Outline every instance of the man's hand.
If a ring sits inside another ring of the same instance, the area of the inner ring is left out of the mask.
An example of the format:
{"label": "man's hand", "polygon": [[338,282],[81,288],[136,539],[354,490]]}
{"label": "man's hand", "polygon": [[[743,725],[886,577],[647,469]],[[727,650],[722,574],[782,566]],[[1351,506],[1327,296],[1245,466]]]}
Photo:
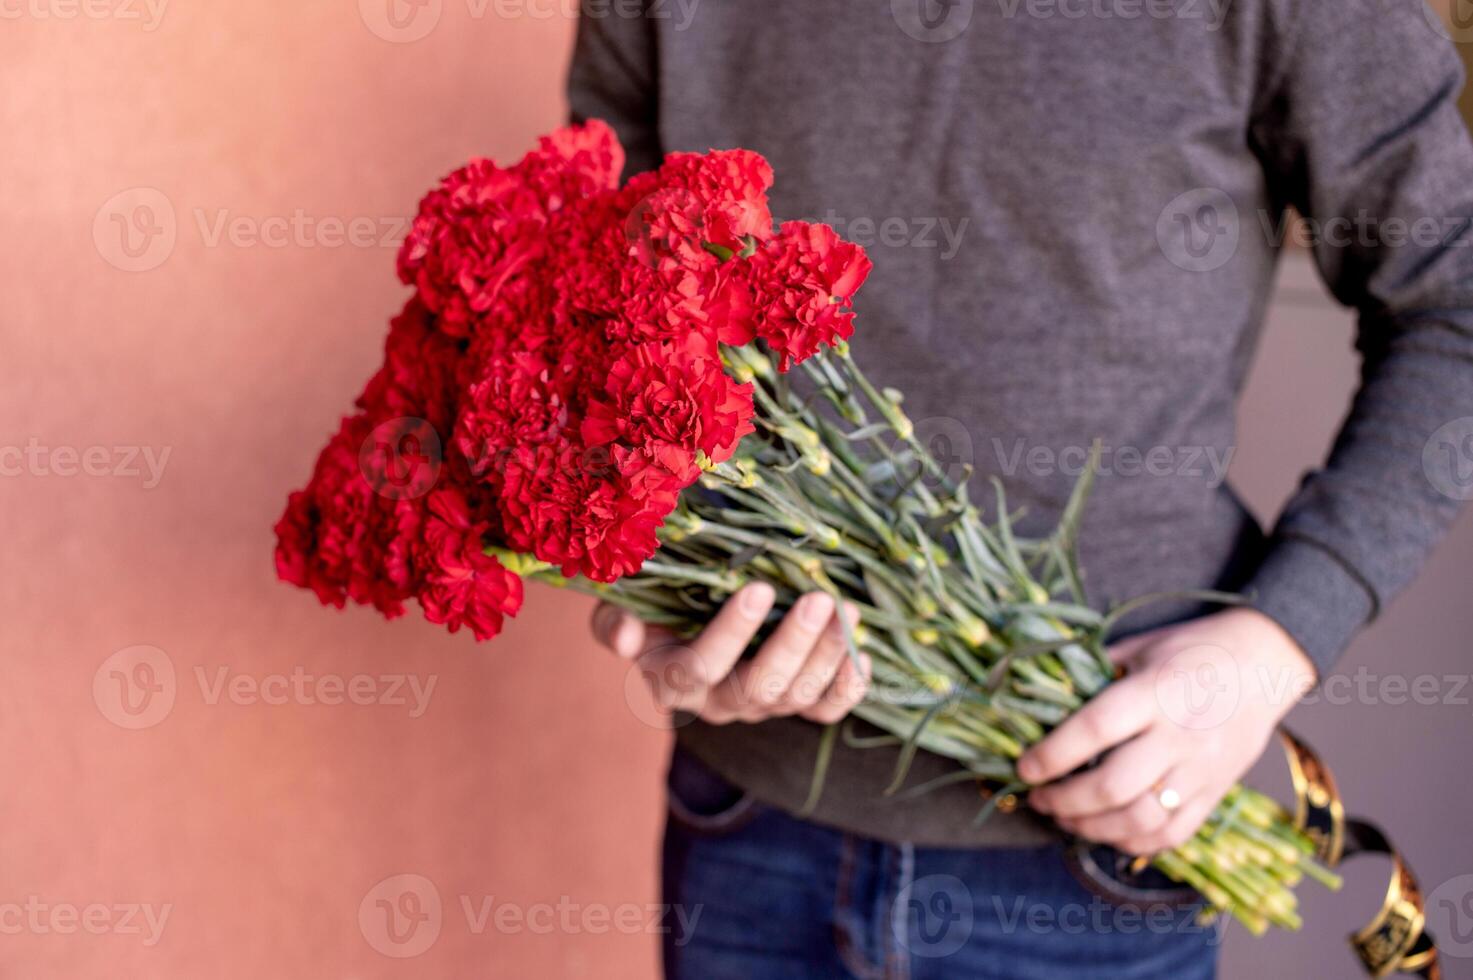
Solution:
{"label": "man's hand", "polygon": [[[1281,719],[1314,683],[1315,669],[1298,644],[1271,619],[1253,609],[1235,608],[1200,619],[1129,638],[1109,649],[1110,658],[1127,673],[1022,756],[1019,777],[1038,787],[1029,792],[1030,806],[1054,817],[1063,829],[1133,854],[1148,856],[1188,841],[1230,787],[1255,762]],[[1100,766],[1058,781],[1108,750]]]}
{"label": "man's hand", "polygon": [[668,710],[692,713],[711,723],[754,722],[794,714],[826,725],[842,719],[863,698],[870,675],[870,657],[861,653],[859,671],[848,654],[844,631],[857,625],[857,613],[846,604],[841,622],[831,596],[816,592],[802,596],[751,660],[740,659],[773,605],[775,594],[770,584],[754,582],[735,593],[698,637],[683,643],[661,628],[649,626],[629,613],[604,602],[595,609],[592,626],[596,639],[621,657],[636,661],[658,704]]}

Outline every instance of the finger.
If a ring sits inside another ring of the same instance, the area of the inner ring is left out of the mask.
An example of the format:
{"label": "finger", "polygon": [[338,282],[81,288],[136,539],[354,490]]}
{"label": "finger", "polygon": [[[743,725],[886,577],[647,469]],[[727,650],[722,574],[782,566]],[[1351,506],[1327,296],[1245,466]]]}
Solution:
{"label": "finger", "polygon": [[1125,806],[1151,789],[1154,784],[1163,779],[1183,755],[1183,742],[1167,729],[1158,726],[1111,750],[1101,765],[1058,782],[1032,790],[1028,798],[1029,805],[1040,812],[1060,818],[1074,819],[1115,810]]}
{"label": "finger", "polygon": [[669,710],[701,714],[706,710],[713,688],[727,678],[732,667],[754,635],[775,598],[773,587],[765,583],[754,583],[745,587],[726,603],[699,636],[688,644],[675,642],[651,646],[639,657],[638,664],[649,684],[656,703]]}
{"label": "finger", "polygon": [[1193,837],[1221,798],[1221,793],[1200,792],[1183,803],[1156,832],[1129,838],[1115,845],[1127,853],[1145,856],[1152,855],[1178,847]]}
{"label": "finger", "polygon": [[872,672],[872,661],[869,654],[860,653],[857,669],[854,659],[846,655],[833,681],[818,702],[802,711],[802,717],[820,724],[834,724],[846,717],[860,702],[867,691]]}
{"label": "finger", "polygon": [[794,679],[784,701],[796,709],[804,709],[817,703],[831,685],[848,654],[847,635],[857,621],[857,613],[852,605],[845,603],[829,620],[808,658]]}
{"label": "finger", "polygon": [[699,717],[710,724],[721,725],[744,721],[745,710],[742,706],[743,699],[733,697],[730,692],[733,680],[729,676],[726,680],[712,688],[703,707],[699,712]]}
{"label": "finger", "polygon": [[1066,819],[1060,823],[1069,831],[1094,842],[1116,845],[1133,840],[1141,840],[1164,829],[1173,815],[1164,808],[1153,794],[1144,794],[1120,808],[1079,818]]}
{"label": "finger", "polygon": [[1112,663],[1118,666],[1125,666],[1141,652],[1159,639],[1159,631],[1153,630],[1126,637],[1109,645],[1105,651],[1108,658]]}
{"label": "finger", "polygon": [[738,721],[754,723],[776,715],[772,706],[757,703],[748,690],[751,661],[744,661],[711,688],[699,717],[714,724],[725,724]]}
{"label": "finger", "polygon": [[708,686],[718,683],[728,675],[757,632],[775,600],[775,591],[769,583],[755,582],[744,587],[725,603],[708,625],[689,646],[693,660],[692,669],[702,677]]}
{"label": "finger", "polygon": [[1027,751],[1018,763],[1019,776],[1031,784],[1045,783],[1061,777],[1108,749],[1143,731],[1156,716],[1157,706],[1152,683],[1145,677],[1129,677],[1107,687],[1036,745]]}
{"label": "finger", "polygon": [[757,705],[775,705],[783,699],[801,668],[806,662],[834,611],[834,599],[825,593],[813,592],[801,597],[751,661],[742,665],[743,689],[749,699]]}
{"label": "finger", "polygon": [[592,631],[598,642],[622,658],[631,659],[645,649],[646,639],[645,624],[630,613],[609,603],[603,602],[596,607],[591,618]]}

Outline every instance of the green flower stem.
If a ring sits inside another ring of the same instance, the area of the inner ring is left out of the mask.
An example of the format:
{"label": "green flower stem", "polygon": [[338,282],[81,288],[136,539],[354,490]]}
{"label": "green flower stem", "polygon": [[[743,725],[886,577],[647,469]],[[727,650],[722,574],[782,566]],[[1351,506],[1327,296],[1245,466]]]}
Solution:
{"label": "green flower stem", "polygon": [[[804,399],[756,345],[721,352],[735,377],[752,383],[759,425],[730,459],[710,467],[660,533],[663,549],[636,574],[609,585],[562,579],[554,570],[528,566],[532,578],[593,594],[686,636],[697,634],[728,595],[749,581],[766,580],[778,590],[778,613],[815,588],[853,605],[861,616],[850,646],[873,657],[872,687],[853,715],[889,734],[901,749],[893,790],[902,794],[925,792],[933,786],[904,788],[910,758],[921,749],[955,760],[961,772],[1014,784],[1013,760],[1112,680],[1103,642],[1113,620],[1081,604],[1073,554],[1082,490],[1072,498],[1058,533],[1041,543],[1016,538],[1005,499],[998,493],[996,522],[989,527],[969,499],[966,480],[952,480],[919,439],[897,399],[871,385],[842,345],[802,365],[822,401]],[[1152,860],[1166,874],[1199,890],[1214,909],[1233,915],[1252,931],[1300,925],[1292,885],[1305,876],[1335,888],[1340,879],[1314,861],[1312,844],[1274,800],[1239,785],[1231,790],[1191,842]],[[822,790],[822,768],[817,768],[813,791]]]}

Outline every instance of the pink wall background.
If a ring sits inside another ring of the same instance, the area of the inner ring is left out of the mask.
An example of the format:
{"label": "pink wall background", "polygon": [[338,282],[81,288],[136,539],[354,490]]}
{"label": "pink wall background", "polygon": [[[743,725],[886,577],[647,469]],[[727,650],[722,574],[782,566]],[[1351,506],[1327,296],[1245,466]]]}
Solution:
{"label": "pink wall background", "polygon": [[[561,85],[572,21],[531,0],[489,6],[437,0],[395,6],[418,19],[389,24],[387,0],[237,4],[109,2],[76,9],[63,0],[3,7],[0,186],[0,372],[0,445],[31,453],[0,480],[0,650],[6,670],[0,708],[0,975],[20,977],[653,977],[655,936],[621,917],[654,900],[664,733],[647,723],[649,702],[585,637],[586,602],[540,589],[501,641],[484,648],[410,618],[389,625],[362,609],[334,615],[272,576],[270,527],[336,419],[376,363],[387,318],[403,297],[391,271],[399,223],[433,179],[475,153],[511,158],[562,117]],[[1328,751],[1354,804],[1392,826],[1432,890],[1473,870],[1466,838],[1468,707],[1374,704],[1308,707],[1300,722]],[[1320,455],[1353,377],[1346,322],[1305,286],[1277,307],[1235,471],[1254,505],[1270,514],[1301,468]],[[1346,661],[1405,674],[1467,672],[1473,535],[1466,521],[1433,570]],[[1351,975],[1341,934],[1378,904],[1382,870],[1368,865],[1344,895],[1311,900],[1309,933],[1230,945],[1228,975]],[[376,885],[404,873],[425,909],[442,908],[405,947],[384,941]],[[573,928],[480,919],[488,900],[527,913],[562,902]],[[393,701],[390,674],[434,685],[421,712]],[[303,694],[275,686],[299,671],[331,686]],[[322,703],[351,681],[369,703]],[[157,688],[120,701],[119,674]],[[167,915],[160,934],[134,906]]]}
{"label": "pink wall background", "polygon": [[[534,589],[526,613],[493,648],[409,618],[389,625],[363,609],[335,614],[273,579],[270,530],[287,489],[305,481],[318,448],[378,360],[388,317],[402,301],[390,238],[436,177],[477,153],[514,157],[562,117],[561,78],[572,34],[569,18],[469,16],[467,5],[447,2],[432,33],[417,44],[385,41],[349,3],[169,4],[158,22],[28,16],[0,24],[0,118],[8,135],[0,179],[5,288],[0,443],[24,447],[138,447],[169,454],[156,486],[143,476],[25,474],[0,480],[0,604],[7,683],[0,685],[0,904],[173,906],[158,943],[133,934],[0,929],[0,975],[19,977],[649,977],[655,967],[652,935],[600,922],[597,909],[654,902],[663,735],[626,706],[621,669],[585,641],[585,602]],[[407,706],[312,703],[292,693],[282,705],[216,691],[220,669],[255,681],[300,670],[325,678],[407,673],[435,686],[419,718]],[[378,881],[405,872],[432,880],[444,904],[438,940],[413,960],[381,956],[360,930],[359,904]],[[117,650],[154,646],[172,666],[172,709],[151,728],[119,728],[115,681],[94,698],[94,677]],[[576,903],[578,930],[547,935],[480,922],[485,897],[519,905]],[[144,203],[173,235],[154,238],[133,272],[112,219]],[[364,224],[364,244],[339,244],[322,218]],[[315,221],[278,248],[264,242],[300,211]]]}

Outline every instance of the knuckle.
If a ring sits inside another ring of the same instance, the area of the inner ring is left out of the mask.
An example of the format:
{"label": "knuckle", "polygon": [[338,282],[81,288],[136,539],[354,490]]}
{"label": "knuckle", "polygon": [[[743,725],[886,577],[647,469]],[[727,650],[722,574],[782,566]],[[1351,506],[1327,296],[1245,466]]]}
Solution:
{"label": "knuckle", "polygon": [[720,701],[733,713],[734,717],[741,717],[743,712],[752,706],[753,700],[750,694],[750,679],[741,673],[732,673],[715,686],[713,698]]}
{"label": "knuckle", "polygon": [[1067,825],[1067,829],[1076,834],[1089,840],[1098,841],[1102,839],[1102,835],[1107,829],[1097,817],[1069,817],[1065,816],[1058,818],[1057,822],[1062,826]]}
{"label": "knuckle", "polygon": [[786,698],[788,691],[788,686],[782,676],[767,672],[755,676],[752,692],[752,700],[758,705],[768,708],[772,708],[782,703]]}
{"label": "knuckle", "polygon": [[1082,818],[1087,815],[1089,809],[1080,805],[1079,795],[1073,787],[1067,786],[1049,796],[1049,803],[1052,807],[1053,812],[1058,816]]}
{"label": "knuckle", "polygon": [[1139,806],[1132,808],[1132,817],[1141,834],[1156,833],[1162,830],[1168,821],[1169,815],[1152,799],[1147,805]]}
{"label": "knuckle", "polygon": [[838,705],[830,703],[821,703],[810,708],[803,712],[803,716],[812,721],[823,724],[834,724],[843,718],[847,713],[847,708],[843,705]]}
{"label": "knuckle", "polygon": [[1170,826],[1160,834],[1162,846],[1159,850],[1168,850],[1178,848],[1192,838],[1195,828],[1187,826]]}
{"label": "knuckle", "polygon": [[746,723],[756,723],[766,720],[773,715],[767,706],[750,702],[746,702],[736,707],[733,713],[734,719]]}
{"label": "knuckle", "polygon": [[1129,814],[1126,819],[1128,827],[1128,835],[1133,838],[1144,838],[1160,829],[1157,822],[1144,813],[1136,811]]}
{"label": "knuckle", "polygon": [[1096,793],[1099,801],[1109,807],[1117,807],[1122,806],[1131,801],[1131,788],[1127,777],[1117,773],[1111,773],[1102,777],[1098,785]]}
{"label": "knuckle", "polygon": [[1086,712],[1079,715],[1079,731],[1093,743],[1099,743],[1106,740],[1109,733],[1107,724],[1102,714],[1097,712]]}
{"label": "knuckle", "polygon": [[707,723],[718,726],[725,726],[736,720],[736,716],[734,712],[724,706],[708,705],[700,712],[699,717]]}
{"label": "knuckle", "polygon": [[779,668],[796,670],[805,661],[811,645],[802,639],[779,633],[770,638],[761,648],[757,658],[771,669]]}
{"label": "knuckle", "polygon": [[1040,772],[1044,774],[1044,780],[1052,779],[1055,775],[1059,773],[1061,760],[1060,754],[1056,749],[1054,743],[1046,740],[1031,750],[1035,764]]}
{"label": "knuckle", "polygon": [[779,700],[785,692],[785,685],[775,684],[772,679],[771,672],[759,661],[752,661],[737,670],[732,672],[723,683],[729,686],[732,700],[748,707],[772,704]]}
{"label": "knuckle", "polygon": [[733,699],[741,706],[744,720],[760,721],[772,716],[774,709],[782,703],[786,694],[787,688],[780,678],[774,678],[770,673],[754,669],[739,684],[733,679]]}
{"label": "knuckle", "polygon": [[810,673],[805,672],[796,678],[788,692],[786,700],[795,707],[802,708],[810,707],[818,703],[824,691],[822,679]]}
{"label": "knuckle", "polygon": [[784,698],[776,704],[766,708],[763,713],[763,720],[774,718],[786,717],[801,714],[801,707]]}

